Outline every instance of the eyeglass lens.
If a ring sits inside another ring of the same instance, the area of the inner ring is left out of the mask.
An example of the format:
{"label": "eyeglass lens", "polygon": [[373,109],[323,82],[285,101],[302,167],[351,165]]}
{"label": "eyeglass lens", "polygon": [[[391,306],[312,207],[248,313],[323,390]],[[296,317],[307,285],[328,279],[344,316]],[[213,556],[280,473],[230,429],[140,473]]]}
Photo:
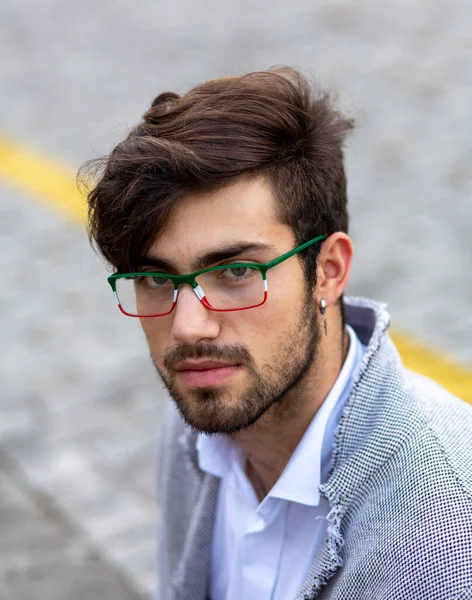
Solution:
{"label": "eyeglass lens", "polygon": [[[249,308],[261,304],[264,300],[265,289],[262,274],[258,268],[242,266],[208,271],[196,276],[196,282],[202,289],[208,302],[212,308],[219,310],[231,310]],[[116,280],[116,289],[119,301],[124,311],[129,314],[139,316],[155,316],[167,313],[171,310],[174,300],[174,285],[172,281],[164,276],[144,275],[137,277],[124,277]]]}

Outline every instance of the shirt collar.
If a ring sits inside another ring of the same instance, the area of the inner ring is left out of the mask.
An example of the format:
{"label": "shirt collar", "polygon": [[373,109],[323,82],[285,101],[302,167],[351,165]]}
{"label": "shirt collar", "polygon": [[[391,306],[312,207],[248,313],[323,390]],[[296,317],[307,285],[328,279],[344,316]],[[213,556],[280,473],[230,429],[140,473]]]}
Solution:
{"label": "shirt collar", "polygon": [[[320,500],[319,486],[321,482],[321,474],[326,465],[322,464],[322,446],[325,433],[334,437],[334,431],[326,431],[326,426],[333,410],[338,403],[348,397],[353,377],[362,357],[363,351],[361,344],[351,327],[346,325],[350,341],[348,353],[337,379],[298,445],[279,479],[267,496],[314,506],[318,505]],[[218,477],[224,478],[236,468],[243,469],[245,460],[241,449],[227,435],[213,435],[199,434],[197,440],[198,462],[200,469]],[[323,457],[324,462],[330,460],[330,454]]]}
{"label": "shirt collar", "polygon": [[227,436],[222,434],[210,435],[200,433],[198,434],[196,446],[198,455],[198,464],[201,470],[223,479],[226,475],[230,473],[234,465],[237,464],[243,468],[244,464],[244,457],[240,448]]}

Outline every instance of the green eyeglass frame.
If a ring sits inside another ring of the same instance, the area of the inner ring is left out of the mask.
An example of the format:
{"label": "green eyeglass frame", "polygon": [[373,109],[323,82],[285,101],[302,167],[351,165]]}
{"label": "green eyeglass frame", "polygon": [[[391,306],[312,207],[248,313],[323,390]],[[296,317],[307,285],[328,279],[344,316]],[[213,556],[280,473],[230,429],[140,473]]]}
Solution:
{"label": "green eyeglass frame", "polygon": [[[267,263],[252,263],[248,262],[227,264],[210,267],[189,274],[181,275],[167,274],[150,272],[142,272],[123,273],[117,272],[109,276],[107,280],[111,287],[118,307],[123,314],[127,316],[142,318],[149,318],[168,315],[172,312],[176,304],[179,288],[182,284],[186,284],[190,285],[203,305],[208,309],[217,312],[232,312],[242,310],[246,310],[260,306],[266,302],[267,298],[267,280],[266,275],[268,270],[276,266],[309,247],[328,238],[328,235],[320,235],[310,240]],[[264,286],[264,297],[262,301],[256,304],[242,308],[218,309],[211,306],[206,297],[204,292],[196,280],[196,276],[213,271],[238,268],[243,268],[248,267],[258,269],[261,274]],[[167,312],[163,313],[148,315],[139,315],[126,312],[121,305],[116,289],[117,281],[121,278],[127,278],[142,277],[144,273],[145,275],[169,280],[173,283],[174,289],[174,294],[172,306]]]}

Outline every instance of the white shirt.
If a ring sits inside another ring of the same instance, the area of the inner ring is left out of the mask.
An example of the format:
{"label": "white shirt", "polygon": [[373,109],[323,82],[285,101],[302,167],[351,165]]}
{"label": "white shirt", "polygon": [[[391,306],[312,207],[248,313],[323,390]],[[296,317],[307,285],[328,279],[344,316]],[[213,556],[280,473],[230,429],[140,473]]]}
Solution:
{"label": "white shirt", "polygon": [[326,479],[332,462],[331,451],[340,414],[351,390],[352,384],[365,350],[352,328],[347,326],[350,339],[349,351],[341,371],[334,385],[306,431],[277,482],[260,504],[245,472],[245,458],[241,449],[227,436],[208,436],[200,433],[197,443],[199,465],[201,469],[221,478],[212,542],[210,599],[215,600],[290,600],[296,597],[323,541],[327,527],[328,503],[319,495],[319,485]]}

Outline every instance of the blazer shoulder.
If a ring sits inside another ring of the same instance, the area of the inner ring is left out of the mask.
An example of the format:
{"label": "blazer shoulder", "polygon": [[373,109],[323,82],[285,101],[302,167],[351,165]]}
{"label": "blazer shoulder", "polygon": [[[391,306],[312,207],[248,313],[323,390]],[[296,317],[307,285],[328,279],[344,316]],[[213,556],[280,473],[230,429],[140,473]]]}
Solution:
{"label": "blazer shoulder", "polygon": [[414,394],[430,431],[449,466],[472,499],[472,463],[470,459],[472,455],[472,405],[450,393],[433,380],[415,373],[410,373]]}

